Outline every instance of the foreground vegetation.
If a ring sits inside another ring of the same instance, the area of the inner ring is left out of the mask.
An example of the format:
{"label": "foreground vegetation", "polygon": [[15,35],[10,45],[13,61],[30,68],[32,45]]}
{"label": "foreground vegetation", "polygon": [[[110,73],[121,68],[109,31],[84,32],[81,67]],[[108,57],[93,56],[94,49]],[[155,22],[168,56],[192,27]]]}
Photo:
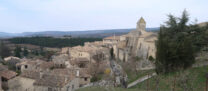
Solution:
{"label": "foreground vegetation", "polygon": [[63,39],[59,38],[47,37],[17,37],[19,38],[15,38],[9,39],[9,41],[15,44],[29,44],[45,47],[59,47],[57,48],[65,47],[69,47],[67,46],[71,47],[80,45],[84,45],[84,42],[89,42],[100,41],[103,39],[99,38],[77,38]]}
{"label": "foreground vegetation", "polygon": [[183,71],[177,72],[166,74],[164,74],[158,75],[141,83],[134,87],[132,88],[137,89],[146,90],[148,89],[150,91],[204,91],[206,86],[206,75],[208,71],[208,66],[204,66],[204,67],[193,68],[189,68],[189,69]]}
{"label": "foreground vegetation", "polygon": [[185,11],[184,11],[181,17],[176,17],[172,15],[170,15],[168,16],[169,20],[164,24],[166,25],[161,26],[158,38],[158,40],[156,43],[157,52],[156,53],[156,72],[159,73],[167,73],[182,70],[192,66],[195,62],[195,55],[203,48],[207,46],[208,46],[208,25],[206,26],[201,27],[195,24],[193,25],[187,25],[189,18],[188,13]]}
{"label": "foreground vegetation", "polygon": [[89,87],[85,88],[82,88],[75,91],[145,91],[145,90],[131,89],[120,88],[108,87]]}
{"label": "foreground vegetation", "polygon": [[166,74],[161,74],[151,78],[129,89],[121,88],[107,87],[90,87],[78,89],[77,91],[204,91],[205,89],[206,81],[206,77],[205,77],[207,73],[208,67],[208,66],[204,66],[204,67],[193,68],[189,68],[189,69],[183,71]]}

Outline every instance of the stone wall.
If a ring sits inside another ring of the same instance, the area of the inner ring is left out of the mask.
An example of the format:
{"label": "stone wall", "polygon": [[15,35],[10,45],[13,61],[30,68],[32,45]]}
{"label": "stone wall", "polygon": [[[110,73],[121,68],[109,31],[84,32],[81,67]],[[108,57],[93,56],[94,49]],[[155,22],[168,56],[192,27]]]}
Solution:
{"label": "stone wall", "polygon": [[62,87],[57,87],[43,86],[39,86],[35,85],[34,87],[36,88],[32,91],[50,91],[48,90],[55,91],[74,91],[79,88],[79,82],[78,78],[74,78],[76,79],[71,80],[69,83]]}
{"label": "stone wall", "polygon": [[17,78],[14,78],[10,80],[9,79],[8,85],[9,83],[9,90],[12,91],[34,91],[34,87],[33,84],[35,81],[35,80],[27,78],[19,77],[15,77]]}
{"label": "stone wall", "polygon": [[87,52],[82,52],[74,50],[71,50],[70,53],[70,57],[73,58],[88,58],[86,59],[91,60],[91,57],[89,53]]}

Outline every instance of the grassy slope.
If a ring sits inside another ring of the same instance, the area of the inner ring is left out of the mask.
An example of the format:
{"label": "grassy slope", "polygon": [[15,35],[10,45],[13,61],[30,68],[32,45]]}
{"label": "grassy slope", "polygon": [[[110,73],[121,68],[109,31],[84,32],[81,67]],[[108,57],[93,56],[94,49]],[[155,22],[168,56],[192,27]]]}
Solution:
{"label": "grassy slope", "polygon": [[[156,89],[156,79],[159,79],[158,91],[171,91],[171,87],[172,89],[174,85],[174,79],[175,81],[175,91],[184,91],[183,88],[183,87],[187,87],[189,89],[186,91],[204,91],[205,87],[205,80],[206,82],[205,74],[208,73],[208,66],[203,66],[205,67],[191,68],[184,71],[179,72],[166,75],[159,75],[152,78],[141,83],[130,89],[116,88],[111,88],[97,87],[93,87],[83,88],[76,91],[147,91],[147,85],[148,87],[148,91],[155,91]],[[183,80],[186,79],[188,80]]]}
{"label": "grassy slope", "polygon": [[[188,69],[184,71],[179,72],[166,75],[159,75],[143,82],[132,88],[144,89],[143,90],[148,88],[149,89],[152,91],[156,89],[156,86],[159,86],[158,91],[171,91],[171,87],[172,89],[174,86],[174,79],[175,81],[175,91],[184,91],[184,88],[187,87],[188,91],[204,91],[205,87],[206,78],[205,77],[206,73],[208,73],[208,66],[203,66],[205,67],[201,67]],[[159,79],[159,83],[160,84],[156,85],[157,80],[155,79]]]}
{"label": "grassy slope", "polygon": [[155,73],[154,72],[154,70],[145,70],[143,71],[134,72],[132,71],[126,71],[126,72],[128,76],[128,83],[130,83],[140,78],[149,74]]}
{"label": "grassy slope", "polygon": [[84,88],[76,90],[77,91],[143,91],[145,90],[131,89],[117,88],[110,87],[106,88],[108,87],[104,88],[106,87],[87,87],[89,88]]}

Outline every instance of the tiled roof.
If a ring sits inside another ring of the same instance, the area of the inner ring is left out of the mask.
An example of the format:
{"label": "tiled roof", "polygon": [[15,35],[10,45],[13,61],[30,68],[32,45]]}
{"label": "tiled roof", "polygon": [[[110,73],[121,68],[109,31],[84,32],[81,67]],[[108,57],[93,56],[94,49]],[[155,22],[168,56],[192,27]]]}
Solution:
{"label": "tiled roof", "polygon": [[71,79],[69,76],[54,75],[49,74],[45,74],[44,76],[43,74],[43,77],[35,81],[34,85],[41,86],[56,87],[62,87],[69,83]]}
{"label": "tiled roof", "polygon": [[32,70],[30,71],[26,71],[22,72],[20,76],[23,77],[34,79],[38,79],[40,77],[40,73],[41,72]]}
{"label": "tiled roof", "polygon": [[113,39],[117,40],[120,40],[120,36],[109,36],[111,37],[107,37],[103,39],[108,39],[115,40]]}
{"label": "tiled roof", "polygon": [[40,68],[43,69],[49,69],[54,66],[54,63],[52,62],[44,62],[40,64]]}
{"label": "tiled roof", "polygon": [[8,70],[2,70],[4,71],[0,71],[0,76],[5,78],[8,79],[14,78],[17,74],[18,73]]}

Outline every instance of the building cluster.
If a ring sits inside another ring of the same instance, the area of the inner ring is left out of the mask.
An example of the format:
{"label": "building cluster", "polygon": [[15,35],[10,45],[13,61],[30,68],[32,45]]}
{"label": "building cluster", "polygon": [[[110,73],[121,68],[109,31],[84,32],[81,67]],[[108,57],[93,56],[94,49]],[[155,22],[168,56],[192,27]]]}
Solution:
{"label": "building cluster", "polygon": [[[22,59],[15,57],[8,57],[4,59],[4,62],[10,64],[14,71],[8,70],[4,65],[0,65],[0,73],[1,83],[0,81],[1,90],[18,91],[72,91],[90,83],[91,82],[92,74],[95,73],[91,70],[93,69],[105,69],[110,68],[110,63],[107,61],[109,57],[109,53],[108,48],[106,48],[102,47],[102,41],[100,41],[95,42],[86,42],[84,46],[67,47],[63,48],[60,52],[52,56],[52,60],[51,61],[47,61],[38,59],[34,59],[22,58]],[[99,65],[99,67],[97,66],[91,66],[94,65]],[[94,68],[97,67],[99,68]]]}
{"label": "building cluster", "polygon": [[[110,49],[113,49],[113,53],[116,59],[126,62],[132,57],[139,57],[145,60],[149,60],[149,57],[155,58],[155,54],[156,50],[155,45],[155,40],[157,40],[157,35],[154,33],[145,31],[146,23],[142,17],[137,24],[137,28],[129,33],[125,35],[108,37],[103,39],[103,41],[89,42],[85,42],[84,46],[66,47],[62,48],[59,52],[52,56],[51,61],[47,61],[38,59],[34,59],[22,58],[22,59],[15,57],[9,57],[5,58],[3,63],[9,64],[9,69],[5,65],[0,64],[0,91],[3,90],[8,91],[6,90],[13,91],[72,91],[90,83],[92,76],[98,73],[103,73],[107,69],[111,69],[109,58],[113,55],[110,54]],[[14,71],[8,70],[10,69]]]}

